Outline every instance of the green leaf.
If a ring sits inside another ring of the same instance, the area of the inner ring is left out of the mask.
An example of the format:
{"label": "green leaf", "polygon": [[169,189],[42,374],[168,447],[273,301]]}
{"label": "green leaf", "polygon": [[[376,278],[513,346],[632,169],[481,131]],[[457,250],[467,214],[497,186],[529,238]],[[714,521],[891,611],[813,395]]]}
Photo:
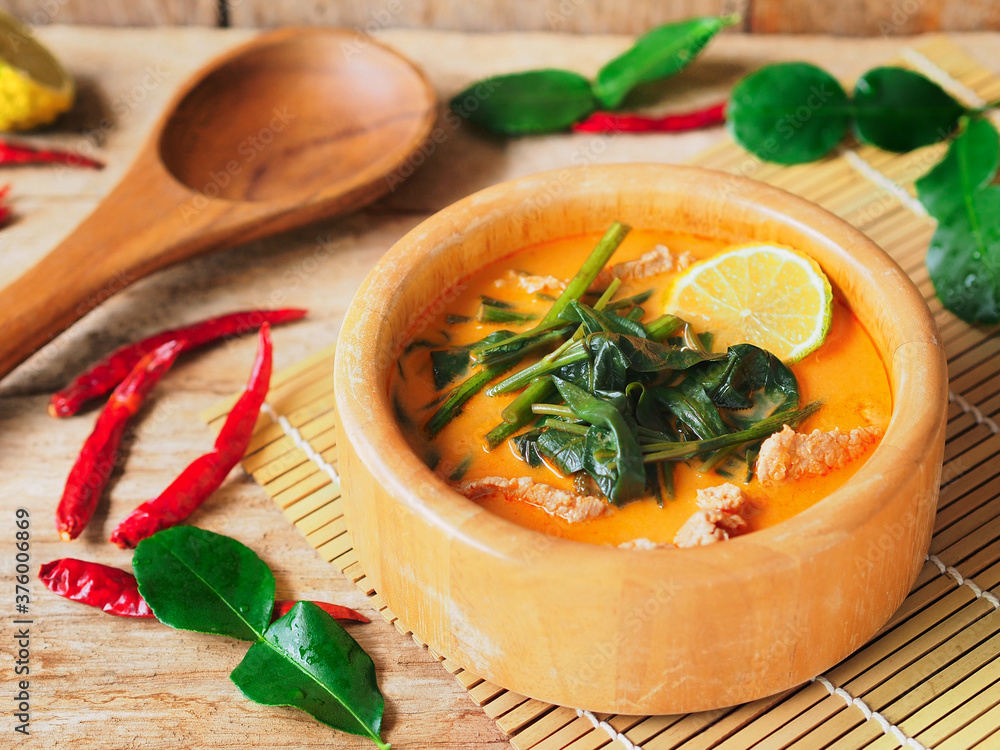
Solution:
{"label": "green leaf", "polygon": [[569,475],[583,469],[585,465],[587,449],[585,436],[559,430],[545,430],[538,435],[536,441],[536,451],[550,459],[563,475]]}
{"label": "green leaf", "polygon": [[268,626],[274,602],[275,580],[268,566],[250,549],[234,539],[190,526],[178,526],[159,532],[139,543],[133,557],[133,565],[140,593],[149,605],[157,619],[173,628],[224,635],[244,640],[257,640]]}
{"label": "green leaf", "polygon": [[632,371],[648,373],[670,370],[683,370],[705,361],[723,359],[725,355],[698,351],[688,348],[661,343],[654,340],[613,333],[596,333],[585,337],[584,342],[588,351],[592,353],[605,343],[613,346],[619,350]]}
{"label": "green leaf", "polygon": [[856,137],[861,141],[889,151],[904,152],[944,140],[953,132],[966,109],[934,82],[911,70],[893,67],[879,67],[868,71],[857,82],[854,93]]}
{"label": "green leaf", "polygon": [[829,73],[813,65],[800,62],[791,62],[768,65],[742,79],[733,89],[727,111],[728,128],[739,144],[762,159],[785,164],[805,163],[819,159],[831,151],[844,138],[849,125],[852,107],[842,87]]}
{"label": "green leaf", "polygon": [[937,294],[946,308],[969,323],[995,324],[1000,321],[1000,187],[988,184],[994,179],[1000,154],[1000,134],[988,120],[973,120],[952,143],[944,159],[916,183],[919,198],[939,223],[925,259]]}
{"label": "green leaf", "polygon": [[730,15],[723,17],[702,17],[664,25],[653,29],[640,37],[630,49],[601,68],[593,85],[593,93],[604,108],[616,109],[631,90],[640,85],[675,75],[688,65],[720,30],[739,21],[739,16]]}
{"label": "green leaf", "polygon": [[477,313],[476,319],[480,322],[494,324],[517,323],[524,323],[537,319],[535,315],[511,309],[511,305],[505,304],[502,306],[490,304],[484,301],[481,305]]}
{"label": "green leaf", "polygon": [[658,440],[644,440],[642,445],[643,461],[647,463],[666,460],[670,461],[685,460],[701,454],[712,453],[725,448],[759,441],[782,429],[785,424],[793,427],[803,421],[820,408],[821,402],[812,402],[801,409],[778,412],[748,429],[729,433],[705,440],[686,441]]}
{"label": "green leaf", "polygon": [[626,387],[625,392],[633,411],[637,424],[642,427],[659,432],[666,432],[669,427],[657,404],[653,390],[645,387],[641,382],[631,382]]}
{"label": "green leaf", "polygon": [[430,351],[435,390],[441,391],[458,378],[464,375],[469,369],[471,360],[468,348],[462,347],[453,347],[447,349]]}
{"label": "green leaf", "polygon": [[588,79],[574,72],[555,69],[543,69],[492,77],[475,83],[455,96],[450,102],[451,110],[472,122],[494,132],[511,135],[552,132],[566,129],[595,110],[597,106]]}
{"label": "green leaf", "polygon": [[604,312],[574,300],[569,305],[559,316],[562,320],[582,323],[585,334],[601,332],[613,332],[643,338],[649,338],[644,324],[630,318]]}
{"label": "green leaf", "polygon": [[511,438],[511,441],[518,454],[521,459],[533,467],[537,467],[542,465],[542,458],[537,448],[537,441],[541,434],[541,430],[532,430]]}
{"label": "green leaf", "polygon": [[653,388],[653,395],[667,410],[673,414],[691,430],[698,439],[705,440],[725,434],[728,430],[716,406],[708,396],[700,382],[692,378],[686,378],[678,388]]}
{"label": "green leaf", "polygon": [[615,406],[592,395],[571,383],[553,377],[556,387],[570,409],[581,419],[596,427],[604,428],[601,435],[587,441],[589,454],[592,442],[596,441],[600,449],[609,455],[602,460],[598,457],[600,471],[593,472],[590,467],[584,467],[599,484],[610,502],[619,505],[641,497],[645,488],[645,472],[638,443],[629,425],[619,410]]}
{"label": "green leaf", "polygon": [[389,748],[379,737],[385,701],[378,687],[373,662],[366,652],[333,618],[311,602],[298,602],[288,613],[270,626],[259,641],[251,646],[244,659],[231,674],[231,679],[247,698],[263,705],[295,707],[305,711],[321,722],[339,730],[367,737],[380,748]]}
{"label": "green leaf", "polygon": [[708,365],[691,375],[701,378],[706,393],[718,407],[735,411],[726,417],[738,429],[746,429],[776,412],[798,407],[800,398],[797,380],[791,370],[772,353],[750,344],[737,344],[728,348],[726,360]]}
{"label": "green leaf", "polygon": [[943,217],[964,209],[968,196],[972,195],[989,185],[1000,167],[1000,140],[996,129],[987,119],[977,119],[968,123],[964,131],[953,141],[944,159],[916,182],[919,200],[934,217]]}

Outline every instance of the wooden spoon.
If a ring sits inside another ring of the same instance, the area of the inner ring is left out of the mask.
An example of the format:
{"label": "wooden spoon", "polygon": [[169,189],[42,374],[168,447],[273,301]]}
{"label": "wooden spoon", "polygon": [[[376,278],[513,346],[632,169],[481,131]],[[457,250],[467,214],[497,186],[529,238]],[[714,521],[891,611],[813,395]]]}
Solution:
{"label": "wooden spoon", "polygon": [[408,160],[427,138],[435,118],[436,98],[428,81],[411,63],[385,47],[354,32],[335,29],[284,29],[261,35],[204,67],[177,95],[122,180],[83,223],[45,258],[0,292],[0,378],[103,300],[145,275],[195,255],[354,210],[388,192],[400,179]]}

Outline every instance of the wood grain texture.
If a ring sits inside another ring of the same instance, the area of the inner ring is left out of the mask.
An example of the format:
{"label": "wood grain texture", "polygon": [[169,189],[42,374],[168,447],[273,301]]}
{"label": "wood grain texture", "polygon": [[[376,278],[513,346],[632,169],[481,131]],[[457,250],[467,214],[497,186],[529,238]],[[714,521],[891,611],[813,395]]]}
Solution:
{"label": "wood grain texture", "polygon": [[[802,199],[748,180],[692,168],[636,164],[558,170],[495,186],[449,206],[402,238],[366,279],[344,323],[337,350],[336,377],[339,458],[347,521],[362,568],[401,622],[432,647],[493,683],[551,704],[622,714],[674,714],[723,708],[785,691],[834,666],[882,627],[909,592],[929,547],[939,480],[947,396],[945,357],[929,309],[914,284],[878,247],[850,225]],[[398,426],[386,385],[397,356],[426,323],[426,310],[473,273],[517,248],[604,229],[615,219],[639,228],[667,227],[732,243],[758,241],[795,247],[815,258],[872,338],[887,367],[893,394],[893,419],[877,451],[840,490],[780,525],[720,544],[688,550],[628,551],[554,538],[501,519],[451,488],[410,449]],[[635,643],[661,643],[662,649],[635,649]],[[880,549],[880,559],[867,565],[870,549]]]}
{"label": "wood grain texture", "polygon": [[1000,6],[992,0],[967,0],[960,2],[945,0],[844,0],[840,2],[810,2],[806,0],[752,0],[749,15],[749,30],[758,33],[819,33],[849,36],[896,36],[939,31],[983,30],[1000,28]]}
{"label": "wood grain texture", "polygon": [[0,325],[7,333],[0,347],[0,377],[97,305],[141,277],[201,253],[264,236],[357,209],[391,190],[391,177],[423,142],[437,113],[434,93],[426,79],[410,63],[376,42],[338,29],[285,29],[268,32],[215,61],[183,86],[120,183],[74,233],[31,269],[0,292]]}
{"label": "wood grain texture", "polygon": [[[936,31],[1000,29],[1000,10],[992,0],[957,2],[946,0],[821,0],[632,0],[623,3],[612,0],[373,0],[346,3],[339,0],[321,0],[307,3],[296,0],[226,0],[226,17],[232,27],[265,28],[289,25],[331,25],[372,32],[391,27],[408,27],[474,31],[498,31],[509,30],[639,34],[656,25],[694,16],[738,12],[745,14],[744,23],[725,32],[837,34],[851,36],[902,35]],[[89,2],[82,0],[51,0],[41,3],[30,0],[7,0],[4,7],[33,26],[52,23],[118,26],[217,25],[220,20],[217,0],[157,0]]]}
{"label": "wood grain texture", "polygon": [[[182,360],[152,395],[90,533],[70,545],[59,541],[51,518],[66,475],[94,420],[93,412],[57,422],[44,414],[47,396],[87,365],[122,344],[161,329],[237,309],[268,305],[309,307],[308,319],[274,331],[276,370],[294,364],[335,342],[348,304],[363,278],[390,246],[432,212],[492,183],[576,163],[683,162],[724,137],[721,129],[683,134],[606,137],[571,134],[503,141],[441,122],[443,137],[408,181],[367,211],[197,258],[135,282],[82,319],[0,383],[0,511],[8,530],[16,506],[32,511],[34,564],[69,555],[128,568],[129,557],[103,542],[113,523],[166,486],[183,466],[212,443],[199,413],[242,387],[256,346],[252,337],[234,340]],[[294,711],[253,706],[235,694],[227,674],[239,656],[232,643],[128,624],[50,595],[34,582],[32,612],[37,618],[34,741],[39,747],[213,747],[348,748],[371,746],[322,727]],[[53,128],[29,140],[83,150],[108,162],[103,172],[32,166],[5,171],[17,219],[0,231],[0,271],[14,278],[56,246],[112,189],[187,76],[213,57],[249,39],[253,31],[199,28],[105,29],[52,26],[37,30],[82,84],[78,106]],[[491,716],[503,718],[506,726],[524,726],[526,700],[483,682],[472,691],[484,713],[431,655],[378,621],[363,638],[376,659],[391,718],[387,739],[399,747],[509,748]],[[483,74],[556,63],[584,71],[629,43],[627,37],[457,33],[391,29],[380,37],[422,66],[443,100]],[[323,561],[256,484],[236,473],[192,522],[244,540],[276,568],[282,593],[330,598],[374,613],[352,582]],[[661,106],[683,108],[721,100],[738,76],[767,61],[800,58],[817,62],[846,80],[896,55],[901,44],[922,44],[916,40],[733,36],[713,47],[664,94]],[[994,435],[971,414],[952,404],[948,435],[958,439],[950,453],[935,552],[971,576],[992,569],[963,540],[968,530],[996,528],[998,479]],[[964,332],[937,308],[951,352],[954,383],[996,418],[1000,403],[989,377],[996,368],[981,350],[997,350],[986,332]],[[697,746],[750,747],[759,728],[749,722],[769,707],[753,704],[733,712],[685,718],[663,731],[650,747],[677,747],[703,728]],[[889,202],[877,241],[899,243],[912,274],[919,276],[929,231],[908,231]],[[958,39],[981,63],[993,67],[1000,34],[978,34]],[[948,578],[926,576],[918,603],[898,616],[905,625],[920,605],[957,588]],[[928,744],[944,731],[935,721],[948,697],[911,717],[914,735],[926,728]],[[0,544],[0,578],[10,583],[14,549],[9,537]],[[603,734],[582,734],[576,750],[609,742]],[[853,210],[860,214],[886,203],[855,198]],[[841,709],[843,701],[820,696],[820,703]],[[921,291],[933,293],[924,272]],[[891,737],[879,749],[899,746]],[[622,729],[635,724],[612,719]]]}
{"label": "wood grain texture", "polygon": [[219,22],[219,0],[102,0],[98,2],[91,0],[5,0],[1,7],[33,26],[56,24],[67,24],[117,26],[163,26],[168,25],[217,26]]}
{"label": "wood grain texture", "polygon": [[234,0],[229,11],[232,26],[269,27],[288,24],[324,24],[342,26],[373,32],[387,27],[419,27],[468,31],[535,30],[589,33],[616,33],[639,34],[654,26],[696,15],[707,15],[734,12],[740,0],[632,0],[625,2],[606,0],[378,0],[349,3],[332,0],[304,3],[293,0]]}

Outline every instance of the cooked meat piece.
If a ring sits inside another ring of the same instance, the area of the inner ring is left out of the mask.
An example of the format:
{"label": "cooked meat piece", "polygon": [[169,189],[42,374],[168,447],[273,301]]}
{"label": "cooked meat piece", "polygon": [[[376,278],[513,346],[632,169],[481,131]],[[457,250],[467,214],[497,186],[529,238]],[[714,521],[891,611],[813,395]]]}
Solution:
{"label": "cooked meat piece", "polygon": [[500,477],[487,477],[482,479],[463,482],[459,487],[460,492],[471,499],[495,495],[500,495],[507,499],[527,502],[540,507],[552,514],[572,523],[593,519],[609,513],[611,508],[603,498],[581,495],[541,483],[537,483],[527,477],[508,479]]}
{"label": "cooked meat piece", "polygon": [[736,514],[715,510],[701,510],[693,514],[678,531],[673,540],[675,545],[680,548],[685,548],[710,544],[729,539],[731,535],[745,528],[746,523],[742,517]]}
{"label": "cooked meat piece", "polygon": [[748,499],[741,488],[731,483],[725,483],[717,486],[697,490],[696,502],[699,507],[705,510],[716,510],[736,514],[741,514]]}
{"label": "cooked meat piece", "polygon": [[635,550],[647,550],[672,548],[676,545],[661,543],[654,542],[646,538],[639,538],[618,544],[618,549]]}
{"label": "cooked meat piece", "polygon": [[644,254],[637,259],[616,264],[602,270],[593,283],[591,288],[600,289],[606,288],[614,278],[619,278],[623,281],[638,281],[660,273],[676,270],[683,270],[691,264],[691,255],[686,251],[675,258],[669,249],[663,245],[656,245],[654,249]]}
{"label": "cooked meat piece", "polygon": [[852,429],[849,433],[843,433],[838,429],[827,432],[815,430],[811,433],[798,433],[785,424],[782,431],[771,436],[762,444],[756,465],[756,475],[763,486],[806,477],[821,476],[836,468],[840,468],[862,456],[882,435],[882,429],[873,426]]}
{"label": "cooked meat piece", "polygon": [[546,276],[525,274],[510,270],[505,280],[498,280],[497,284],[502,285],[508,281],[516,283],[522,289],[529,294],[533,294],[543,291],[558,292],[560,293],[565,290],[567,282],[551,275]]}
{"label": "cooked meat piece", "polygon": [[703,509],[693,514],[678,531],[674,538],[674,544],[680,548],[698,546],[726,540],[733,534],[745,528],[746,522],[741,515],[748,504],[748,499],[739,487],[730,483],[725,483],[718,486],[697,490],[696,504]]}

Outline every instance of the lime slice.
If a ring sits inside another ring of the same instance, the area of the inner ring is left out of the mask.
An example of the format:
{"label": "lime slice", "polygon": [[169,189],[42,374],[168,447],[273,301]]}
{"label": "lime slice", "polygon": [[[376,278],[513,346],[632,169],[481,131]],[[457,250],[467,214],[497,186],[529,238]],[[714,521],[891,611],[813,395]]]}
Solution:
{"label": "lime slice", "polygon": [[832,312],[832,293],[830,283],[817,263],[806,255],[787,247],[755,244],[731,248],[692,265],[676,279],[667,292],[666,311],[690,322],[698,332],[710,331],[714,334],[715,350],[721,350],[735,343],[751,343],[771,352],[787,363],[798,361],[821,345],[829,330]]}
{"label": "lime slice", "polygon": [[72,105],[75,92],[73,80],[49,51],[33,38],[28,30],[18,21],[8,14],[0,12],[0,131],[25,130],[49,123]]}

